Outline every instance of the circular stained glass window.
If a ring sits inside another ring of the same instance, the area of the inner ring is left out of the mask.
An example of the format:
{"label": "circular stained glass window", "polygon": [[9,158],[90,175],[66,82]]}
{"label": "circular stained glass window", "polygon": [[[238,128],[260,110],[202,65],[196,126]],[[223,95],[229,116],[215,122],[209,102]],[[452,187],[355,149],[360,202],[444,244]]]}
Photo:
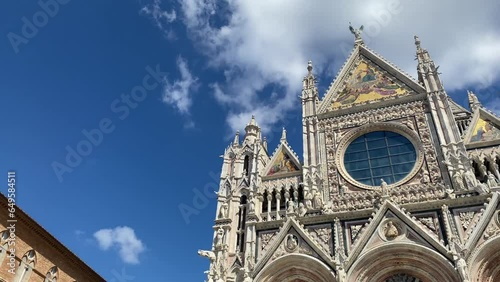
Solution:
{"label": "circular stained glass window", "polygon": [[388,185],[398,182],[407,176],[414,168],[417,158],[416,150],[410,140],[403,136],[397,133],[389,131],[375,131],[360,136],[350,143],[345,151],[344,160],[344,165],[346,170],[353,179],[360,183],[371,186],[380,186],[382,178]]}

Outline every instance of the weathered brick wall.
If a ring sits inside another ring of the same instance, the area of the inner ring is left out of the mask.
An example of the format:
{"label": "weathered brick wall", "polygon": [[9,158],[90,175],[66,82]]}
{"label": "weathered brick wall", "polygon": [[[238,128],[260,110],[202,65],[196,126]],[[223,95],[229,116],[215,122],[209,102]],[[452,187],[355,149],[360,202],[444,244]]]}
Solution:
{"label": "weathered brick wall", "polygon": [[[30,277],[29,282],[43,282],[48,272],[53,266],[57,266],[58,270],[57,277],[57,282],[97,282],[105,280],[96,273],[76,256],[59,242],[38,224],[21,210],[16,205],[16,214],[15,233],[16,237],[15,242],[15,266],[17,270],[24,254],[33,249],[36,253],[36,263],[35,268]],[[0,195],[0,232],[6,230],[10,223],[8,223],[7,200],[4,195]],[[14,281],[15,275],[9,272],[10,266],[9,252],[8,251],[0,266],[0,278],[10,282]]]}

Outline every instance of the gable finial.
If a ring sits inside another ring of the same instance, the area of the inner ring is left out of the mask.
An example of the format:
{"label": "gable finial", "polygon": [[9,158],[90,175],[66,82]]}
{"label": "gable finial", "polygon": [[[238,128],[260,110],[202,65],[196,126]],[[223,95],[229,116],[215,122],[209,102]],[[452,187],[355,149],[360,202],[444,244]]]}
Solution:
{"label": "gable finial", "polygon": [[236,132],[233,143],[234,146],[238,146],[239,144],[239,134],[240,134],[239,130],[237,131]]}
{"label": "gable finial", "polygon": [[282,133],[282,135],[280,140],[283,142],[286,141],[286,130],[283,126]]}
{"label": "gable finial", "polygon": [[417,48],[417,51],[420,51],[421,49],[421,42],[418,36],[416,35],[414,35],[415,44]]}
{"label": "gable finial", "polygon": [[349,28],[351,32],[355,37],[355,45],[362,45],[364,44],[363,40],[361,36],[361,32],[363,31],[364,27],[362,24],[359,29],[354,29],[350,21],[349,24]]}
{"label": "gable finial", "polygon": [[468,90],[467,89],[468,96],[469,106],[472,111],[475,112],[477,108],[481,107],[482,106],[477,97],[472,91]]}
{"label": "gable finial", "polygon": [[310,59],[308,62],[307,71],[308,69],[308,74],[310,75],[312,74],[313,64],[312,66],[312,62]]}

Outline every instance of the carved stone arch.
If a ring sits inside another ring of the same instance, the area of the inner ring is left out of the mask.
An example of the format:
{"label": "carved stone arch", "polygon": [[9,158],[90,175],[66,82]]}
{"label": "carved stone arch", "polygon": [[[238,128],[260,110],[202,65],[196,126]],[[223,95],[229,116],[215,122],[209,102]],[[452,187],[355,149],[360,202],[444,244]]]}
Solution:
{"label": "carved stone arch", "polygon": [[258,273],[253,281],[258,282],[281,282],[285,281],[290,282],[294,281],[315,282],[324,282],[337,281],[335,276],[330,268],[322,262],[315,258],[304,254],[290,254],[281,257],[266,266]]}
{"label": "carved stone arch", "polygon": [[241,281],[241,266],[239,265],[233,265],[233,266],[230,270],[226,280],[228,281],[226,282],[237,281]]}
{"label": "carved stone arch", "polygon": [[469,262],[471,277],[471,281],[478,282],[491,282],[500,281],[500,234],[490,239],[475,251],[468,260]]}
{"label": "carved stone arch", "polygon": [[387,244],[373,249],[360,255],[356,262],[352,265],[348,272],[349,281],[369,282],[383,282],[399,275],[404,275],[418,279],[417,281],[440,282],[444,281],[453,282],[457,282],[461,281],[452,263],[446,258],[437,252],[428,248],[416,244],[400,242]]}
{"label": "carved stone arch", "polygon": [[23,262],[28,265],[32,265],[33,267],[36,265],[37,259],[37,255],[35,250],[31,249],[24,254],[22,258],[22,262]]}
{"label": "carved stone arch", "polygon": [[248,187],[242,186],[240,186],[235,192],[233,195],[239,199],[243,196],[248,197],[250,195],[250,191]]}

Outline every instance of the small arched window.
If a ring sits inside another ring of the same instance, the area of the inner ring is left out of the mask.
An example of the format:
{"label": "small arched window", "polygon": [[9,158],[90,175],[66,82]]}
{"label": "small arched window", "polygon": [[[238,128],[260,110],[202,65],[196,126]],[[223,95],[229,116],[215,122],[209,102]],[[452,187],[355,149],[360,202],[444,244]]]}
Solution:
{"label": "small arched window", "polygon": [[50,268],[46,275],[44,282],[57,282],[57,278],[58,270],[57,266],[52,266],[54,267]]}
{"label": "small arched window", "polygon": [[243,170],[245,175],[248,176],[249,174],[249,163],[250,159],[249,155],[246,155],[244,159],[244,165]]}
{"label": "small arched window", "polygon": [[20,262],[18,270],[14,279],[14,281],[19,282],[28,282],[36,263],[36,252],[33,250],[29,250],[31,251],[26,252],[22,258],[21,262]]}
{"label": "small arched window", "polygon": [[7,240],[10,236],[10,232],[9,230],[5,230],[0,233],[0,265],[3,265],[3,261],[7,254],[8,246],[8,242]]}

